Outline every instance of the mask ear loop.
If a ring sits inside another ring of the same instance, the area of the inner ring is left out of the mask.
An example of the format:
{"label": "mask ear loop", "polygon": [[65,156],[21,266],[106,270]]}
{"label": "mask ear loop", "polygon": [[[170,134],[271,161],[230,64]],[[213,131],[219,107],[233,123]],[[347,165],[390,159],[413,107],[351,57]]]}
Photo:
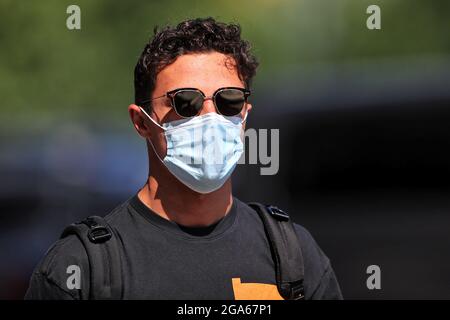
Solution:
{"label": "mask ear loop", "polygon": [[248,115],[248,112],[247,109],[244,117],[241,122],[242,125],[246,120]]}
{"label": "mask ear loop", "polygon": [[[241,132],[240,137],[242,142],[245,143],[244,137],[245,133],[243,129],[243,126],[241,126],[241,130],[240,130]],[[246,110],[244,118],[241,120],[240,125],[242,125],[246,120],[248,115],[248,111]]]}
{"label": "mask ear loop", "polygon": [[166,129],[155,121],[154,119],[150,117],[146,111],[141,107],[139,107],[142,112],[148,117],[148,119],[152,121],[152,122],[163,130],[166,131]]}
{"label": "mask ear loop", "polygon": [[[148,115],[148,113],[141,107],[139,107],[142,112],[156,125],[165,131],[166,129],[160,125]],[[150,138],[146,139],[149,141],[152,148],[158,159],[163,163],[165,162],[160,158],[160,157],[153,144]]]}

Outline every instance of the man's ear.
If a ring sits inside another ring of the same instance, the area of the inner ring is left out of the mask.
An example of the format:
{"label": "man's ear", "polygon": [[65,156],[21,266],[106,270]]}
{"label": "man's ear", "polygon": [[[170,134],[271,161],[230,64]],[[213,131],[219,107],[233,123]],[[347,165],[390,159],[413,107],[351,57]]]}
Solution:
{"label": "man's ear", "polygon": [[249,112],[250,112],[250,111],[252,108],[252,104],[251,103],[247,103],[246,106],[246,111]]}
{"label": "man's ear", "polygon": [[[249,114],[251,109],[252,109],[252,105],[249,103],[247,103],[245,107],[246,108],[247,118]],[[246,123],[247,125],[246,120],[243,124],[244,131],[246,128]]]}
{"label": "man's ear", "polygon": [[141,111],[140,107],[134,104],[130,104],[128,108],[128,110],[132,123],[138,134],[144,138],[149,138],[151,134],[150,127],[147,119],[145,114]]}

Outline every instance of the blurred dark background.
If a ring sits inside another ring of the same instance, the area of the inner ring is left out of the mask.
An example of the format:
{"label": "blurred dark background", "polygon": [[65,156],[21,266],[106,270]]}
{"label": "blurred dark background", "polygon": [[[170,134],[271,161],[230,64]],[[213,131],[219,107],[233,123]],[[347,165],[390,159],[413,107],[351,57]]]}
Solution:
{"label": "blurred dark background", "polygon": [[[306,227],[331,259],[346,299],[450,299],[450,74],[449,1],[360,1],[276,0],[253,1],[138,1],[114,2],[105,0],[72,2],[51,0],[35,2],[1,0],[0,8],[0,299],[22,299],[33,268],[66,225],[92,214],[104,215],[134,194],[145,182],[147,167],[145,143],[134,133],[126,108],[133,100],[133,67],[154,26],[177,22],[187,18],[211,16],[226,22],[239,22],[261,63],[252,94],[253,109],[247,127],[280,130],[280,163],[278,175],[260,176],[261,165],[238,165],[233,178],[235,195],[245,201],[257,201],[275,204],[294,216],[294,220]],[[381,30],[368,30],[366,8],[373,3],[381,7]],[[368,290],[366,268],[373,263],[381,267],[381,290]],[[81,30],[68,30],[66,9],[72,3],[81,7]]]}

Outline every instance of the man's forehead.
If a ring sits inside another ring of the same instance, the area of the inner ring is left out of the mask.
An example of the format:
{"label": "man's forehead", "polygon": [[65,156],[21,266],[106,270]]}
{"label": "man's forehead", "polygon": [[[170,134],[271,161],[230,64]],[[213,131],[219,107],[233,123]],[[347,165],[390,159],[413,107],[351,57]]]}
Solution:
{"label": "man's forehead", "polygon": [[243,84],[239,78],[235,62],[232,57],[216,52],[210,52],[206,53],[200,53],[186,54],[179,57],[171,64],[162,69],[158,74],[157,79],[157,86],[169,87],[174,85],[186,87],[195,86],[198,84],[210,83],[211,85],[223,83],[224,86],[239,86]]}
{"label": "man's forehead", "polygon": [[204,68],[221,68],[234,69],[236,66],[234,59],[230,56],[214,51],[209,52],[197,53],[191,53],[182,55],[177,58],[170,66],[177,68],[182,68],[186,69],[203,67]]}

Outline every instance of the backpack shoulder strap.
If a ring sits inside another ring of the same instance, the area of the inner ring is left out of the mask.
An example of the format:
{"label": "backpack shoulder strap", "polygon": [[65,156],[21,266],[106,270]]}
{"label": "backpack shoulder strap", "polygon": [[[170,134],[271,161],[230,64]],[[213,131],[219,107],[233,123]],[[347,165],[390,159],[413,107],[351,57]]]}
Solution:
{"label": "backpack shoulder strap", "polygon": [[292,221],[288,215],[280,209],[274,206],[259,204],[261,203],[248,203],[248,205],[256,211],[263,222],[265,230],[270,246],[275,265],[277,286],[280,293],[283,298],[291,300],[300,300],[304,299],[304,289],[303,285],[304,275],[304,267],[303,258],[299,241],[294,228]]}
{"label": "backpack shoulder strap", "polygon": [[91,216],[80,222],[72,224],[65,228],[60,238],[64,238],[72,234],[77,236],[82,243],[88,255],[90,271],[90,290],[89,295],[85,299],[122,299],[122,280],[121,263],[119,253],[119,243],[114,231],[109,225],[104,218],[97,216]]}

